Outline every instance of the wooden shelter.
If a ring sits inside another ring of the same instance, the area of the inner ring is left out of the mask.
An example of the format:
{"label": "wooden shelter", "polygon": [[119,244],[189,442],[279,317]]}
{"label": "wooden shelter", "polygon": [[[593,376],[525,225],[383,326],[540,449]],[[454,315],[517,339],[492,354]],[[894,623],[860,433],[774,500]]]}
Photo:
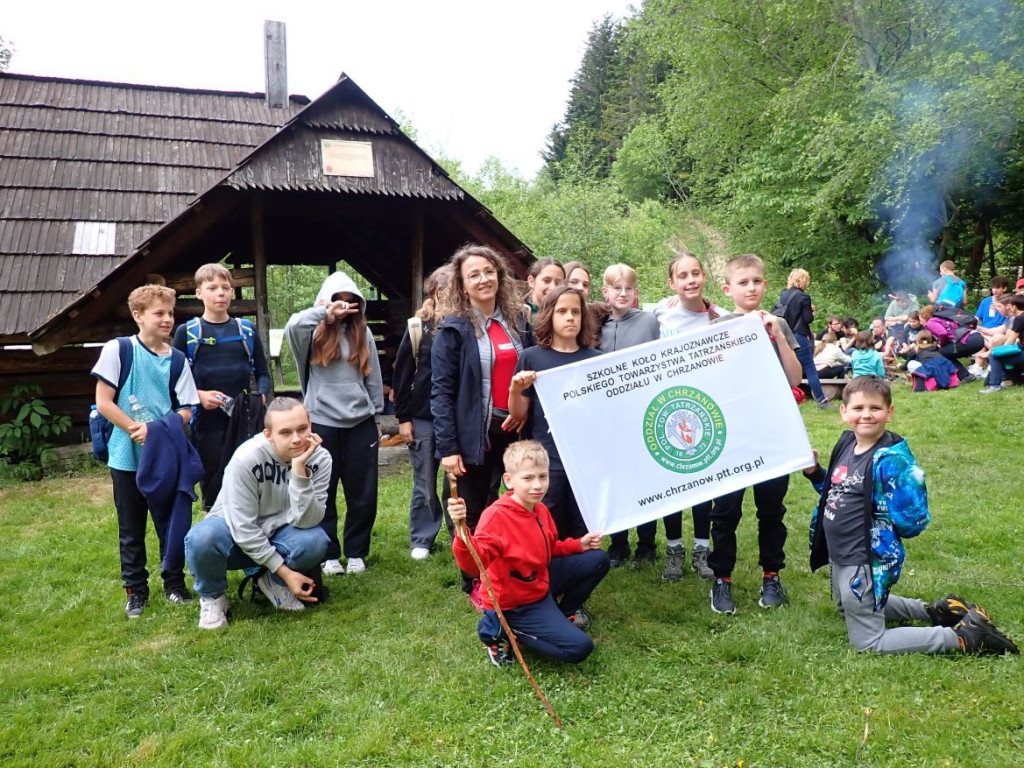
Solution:
{"label": "wooden shelter", "polygon": [[262,94],[219,92],[0,74],[0,345],[0,394],[22,380],[39,383],[54,409],[84,421],[93,384],[87,375],[97,351],[81,345],[135,330],[125,303],[130,290],[158,276],[180,291],[179,321],[202,311],[190,294],[192,271],[202,263],[224,260],[234,268],[240,285],[254,285],[256,300],[236,300],[232,313],[256,315],[262,333],[266,334],[267,264],[334,264],[342,259],[373,284],[387,301],[373,303],[370,318],[396,327],[420,298],[421,279],[467,241],[486,243],[505,255],[521,277],[533,258],[528,249],[409,138],[369,96],[345,75],[317,100],[292,95],[283,108],[268,107]]}

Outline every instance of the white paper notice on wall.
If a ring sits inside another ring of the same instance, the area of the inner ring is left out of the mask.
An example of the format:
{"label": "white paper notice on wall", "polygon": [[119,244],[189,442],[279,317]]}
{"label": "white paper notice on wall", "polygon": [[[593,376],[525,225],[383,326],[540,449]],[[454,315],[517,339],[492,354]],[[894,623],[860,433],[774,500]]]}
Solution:
{"label": "white paper notice on wall", "polygon": [[371,142],[321,139],[322,170],[323,174],[329,176],[341,176],[374,178],[373,149]]}

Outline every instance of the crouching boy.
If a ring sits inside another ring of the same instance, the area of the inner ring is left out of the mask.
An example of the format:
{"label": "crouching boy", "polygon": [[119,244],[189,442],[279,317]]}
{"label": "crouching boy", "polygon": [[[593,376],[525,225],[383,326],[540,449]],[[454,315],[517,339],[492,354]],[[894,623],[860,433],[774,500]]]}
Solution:
{"label": "crouching boy", "polygon": [[[928,520],[924,475],[903,438],[885,429],[893,415],[890,386],[882,377],[866,376],[854,379],[845,389],[840,414],[850,429],[844,432],[833,449],[827,472],[818,465],[803,471],[822,494],[811,522],[811,569],[830,564],[832,593],[847,628],[850,643],[855,649],[883,653],[938,653],[958,650],[975,654],[1018,653],[1015,643],[993,625],[986,611],[952,594],[926,605],[921,600],[902,598],[890,592],[897,582],[905,555],[900,536],[917,535]],[[906,626],[886,628],[886,620],[916,620],[929,623],[929,627]]]}
{"label": "crouching boy", "polygon": [[312,430],[307,410],[298,400],[283,397],[273,400],[267,408],[264,432],[249,439],[238,448],[225,469],[222,488],[210,513],[190,530],[185,542],[186,559],[200,598],[200,629],[218,629],[227,625],[227,569],[265,568],[256,585],[278,610],[302,611],[307,603],[316,603],[314,578],[305,574],[317,569],[326,552],[328,536],[319,525],[324,516],[332,459]]}
{"label": "crouching boy", "polygon": [[[544,448],[533,439],[513,443],[504,451],[504,482],[509,491],[484,511],[471,539],[485,567],[497,601],[519,644],[556,659],[578,664],[593,652],[594,644],[583,630],[590,622],[581,607],[610,568],[608,554],[601,549],[602,534],[591,532],[580,538],[560,540],[549,510],[541,501],[547,491],[549,460]],[[487,590],[481,592],[485,610],[478,627],[478,635],[487,648],[489,660],[498,667],[515,661]],[[452,547],[457,563],[464,572],[477,576],[478,570],[463,539],[456,537]],[[466,505],[460,498],[448,499],[448,513],[456,526],[466,519]]]}

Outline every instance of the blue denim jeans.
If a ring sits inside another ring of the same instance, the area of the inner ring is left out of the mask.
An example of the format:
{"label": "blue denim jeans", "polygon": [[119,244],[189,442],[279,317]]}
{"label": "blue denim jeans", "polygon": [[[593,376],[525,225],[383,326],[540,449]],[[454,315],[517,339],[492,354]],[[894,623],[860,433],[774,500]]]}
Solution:
{"label": "blue denim jeans", "polygon": [[813,358],[814,354],[814,338],[794,333],[800,347],[795,351],[798,359],[802,366],[804,377],[807,381],[813,397],[819,403],[826,402],[826,397],[821,386]]}
{"label": "blue denim jeans", "polygon": [[[224,519],[218,516],[208,516],[190,529],[185,541],[185,555],[189,569],[193,576],[195,590],[201,597],[215,597],[225,593],[227,587],[227,571],[259,567],[256,563],[235,544]],[[287,566],[295,571],[306,572],[317,567],[324,557],[328,543],[328,537],[321,527],[302,529],[287,525],[274,532],[269,541],[284,559]],[[274,574],[274,580],[281,580]]]}
{"label": "blue denim jeans", "polygon": [[1000,357],[993,355],[989,357],[989,372],[985,382],[987,386],[998,387],[1007,377],[1007,366],[1019,369],[1024,366],[1024,350],[1017,353]]}
{"label": "blue denim jeans", "polygon": [[442,521],[442,509],[437,490],[437,476],[441,461],[435,457],[434,425],[432,420],[412,418],[412,422],[414,441],[408,445],[410,462],[413,473],[413,482],[410,506],[410,534],[411,546],[430,549],[433,545]]}

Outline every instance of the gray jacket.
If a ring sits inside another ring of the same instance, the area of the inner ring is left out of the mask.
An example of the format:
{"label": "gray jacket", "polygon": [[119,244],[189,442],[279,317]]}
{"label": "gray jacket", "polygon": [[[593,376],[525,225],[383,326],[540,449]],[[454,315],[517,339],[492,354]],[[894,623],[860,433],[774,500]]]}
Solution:
{"label": "gray jacket", "polygon": [[616,320],[611,315],[603,322],[600,348],[602,352],[611,352],[659,339],[660,335],[660,326],[657,317],[652,313],[636,309],[630,309],[621,319]]}
{"label": "gray jacket", "polygon": [[[330,427],[351,428],[370,417],[383,412],[383,387],[377,350],[370,328],[366,329],[366,339],[370,352],[370,373],[364,376],[359,369],[348,362],[350,351],[346,336],[342,334],[340,344],[341,356],[326,366],[312,365],[309,361],[314,330],[326,317],[327,307],[316,306],[293,314],[286,325],[285,335],[296,360],[304,401],[312,422]],[[335,272],[326,279],[318,294],[317,301],[323,300],[330,301],[333,295],[344,292],[355,294],[365,317],[366,302],[357,286],[345,273]]]}

